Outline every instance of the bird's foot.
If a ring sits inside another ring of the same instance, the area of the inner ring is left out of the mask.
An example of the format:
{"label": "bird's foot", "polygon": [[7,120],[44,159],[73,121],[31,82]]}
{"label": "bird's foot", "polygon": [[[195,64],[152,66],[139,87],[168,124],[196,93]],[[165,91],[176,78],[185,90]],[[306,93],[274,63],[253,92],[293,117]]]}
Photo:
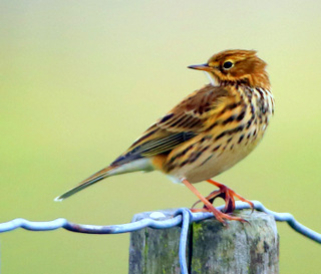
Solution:
{"label": "bird's foot", "polygon": [[228,214],[222,212],[218,210],[214,207],[212,205],[212,208],[208,208],[205,206],[202,208],[191,208],[190,211],[194,213],[201,212],[210,212],[214,214],[215,218],[219,221],[225,226],[227,226],[226,220],[240,221],[240,222],[244,223],[248,223],[248,221],[240,217],[232,216]]}
{"label": "bird's foot", "polygon": [[[249,204],[252,210],[253,213],[254,209],[254,204],[250,201],[244,198],[238,194],[236,193],[231,189],[224,185],[212,180],[207,180],[207,183],[208,182],[220,188],[219,189],[212,192],[206,197],[205,198],[211,203],[213,203],[215,199],[220,197],[221,198],[225,200],[224,214],[225,213],[230,213],[234,211],[235,209],[235,200],[234,196],[240,200]],[[192,207],[193,208],[202,200],[198,200]],[[205,206],[204,207],[206,210]]]}
{"label": "bird's foot", "polygon": [[231,216],[227,214],[220,211],[213,206],[206,198],[202,196],[192,184],[187,181],[188,180],[183,179],[182,182],[199,198],[204,204],[204,208],[200,210],[191,208],[191,211],[194,212],[204,211],[211,212],[213,213],[216,219],[224,225],[227,225],[226,220],[231,220],[243,222],[247,222],[247,221],[240,217]]}

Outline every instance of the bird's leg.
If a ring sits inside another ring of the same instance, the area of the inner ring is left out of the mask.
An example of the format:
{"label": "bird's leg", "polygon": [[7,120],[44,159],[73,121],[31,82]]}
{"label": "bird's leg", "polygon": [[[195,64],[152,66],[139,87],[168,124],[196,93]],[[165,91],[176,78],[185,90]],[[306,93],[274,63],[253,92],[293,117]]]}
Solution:
{"label": "bird's leg", "polygon": [[[215,198],[220,197],[224,199],[225,201],[225,197],[222,197],[222,192],[221,194],[220,190],[216,190],[212,192],[207,196],[204,198],[207,200],[211,203],[213,204]],[[198,204],[201,203],[201,200],[199,200],[195,202],[192,206],[193,210],[197,210],[193,208]]]}
{"label": "bird's leg", "polygon": [[[216,190],[212,192],[207,196],[205,197],[209,202],[213,204],[214,200],[219,197],[223,199],[225,202],[224,212],[226,213],[230,213],[234,211],[235,207],[235,201],[234,197],[224,192],[221,192],[221,190]],[[193,204],[192,208],[194,208],[197,204],[201,202],[200,199]]]}
{"label": "bird's leg", "polygon": [[220,188],[219,189],[219,190],[214,191],[207,196],[206,198],[209,202],[213,203],[216,198],[220,197],[224,199],[225,201],[224,213],[230,213],[234,211],[235,209],[235,200],[234,196],[240,200],[249,204],[253,213],[254,208],[254,204],[250,201],[244,198],[223,184],[221,184],[213,180],[210,179],[206,181]]}
{"label": "bird's leg", "polygon": [[[246,222],[247,221],[239,217],[236,217],[230,216],[218,210],[204,197],[199,192],[192,184],[185,179],[183,179],[182,182],[203,202],[205,207],[206,207],[207,211],[212,212],[218,221],[219,221],[225,225],[226,223],[225,219],[226,220],[234,220],[244,222]],[[196,212],[200,210],[193,210],[192,208],[192,212]],[[201,210],[204,211],[206,210]]]}

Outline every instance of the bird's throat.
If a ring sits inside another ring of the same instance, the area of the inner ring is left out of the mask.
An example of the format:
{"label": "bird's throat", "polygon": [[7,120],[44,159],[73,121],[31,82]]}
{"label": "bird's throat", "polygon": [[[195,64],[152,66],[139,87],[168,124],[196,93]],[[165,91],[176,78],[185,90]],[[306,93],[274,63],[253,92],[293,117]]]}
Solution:
{"label": "bird's throat", "polygon": [[219,85],[217,80],[214,76],[213,73],[206,71],[204,71],[205,74],[209,80],[212,85],[215,86]]}

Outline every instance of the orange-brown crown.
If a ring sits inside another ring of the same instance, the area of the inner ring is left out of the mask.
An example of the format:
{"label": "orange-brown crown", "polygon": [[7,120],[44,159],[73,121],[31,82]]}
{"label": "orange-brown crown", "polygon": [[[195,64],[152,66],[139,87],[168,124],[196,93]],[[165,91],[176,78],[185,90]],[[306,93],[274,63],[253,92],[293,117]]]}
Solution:
{"label": "orange-brown crown", "polygon": [[256,51],[252,50],[227,50],[216,54],[211,57],[206,64],[202,65],[190,66],[190,68],[198,69],[206,71],[219,83],[227,81],[238,82],[245,82],[254,87],[260,87],[270,89],[270,84],[269,80],[268,75],[265,69],[267,64],[261,59],[256,56]]}

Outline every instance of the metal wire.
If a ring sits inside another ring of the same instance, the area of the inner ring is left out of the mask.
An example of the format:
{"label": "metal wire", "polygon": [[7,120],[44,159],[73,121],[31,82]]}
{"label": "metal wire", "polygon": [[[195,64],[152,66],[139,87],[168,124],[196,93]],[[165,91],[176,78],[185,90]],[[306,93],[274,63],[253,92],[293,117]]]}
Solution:
{"label": "metal wire", "polygon": [[[188,274],[188,270],[186,256],[187,239],[188,235],[189,225],[193,222],[204,220],[209,218],[213,218],[213,214],[201,212],[197,213],[191,213],[189,209],[185,208],[180,208],[173,214],[173,218],[162,220],[156,220],[149,218],[142,219],[142,220],[126,224],[106,226],[104,226],[77,224],[70,222],[65,219],[61,218],[52,221],[44,222],[33,222],[20,218],[4,223],[0,223],[0,233],[7,232],[19,228],[23,228],[32,231],[48,231],[62,228],[74,232],[92,234],[113,234],[126,233],[136,231],[146,227],[157,229],[171,228],[172,227],[181,225],[181,231],[179,249],[179,259],[182,274]],[[274,216],[275,220],[281,222],[286,222],[297,232],[321,244],[321,234],[318,233],[308,228],[301,224],[289,213],[276,213],[264,207],[263,204],[258,201],[252,201],[256,210],[264,212],[270,215]],[[236,202],[236,210],[248,209],[250,208],[249,204],[242,202]],[[222,209],[223,205],[217,208]]]}

